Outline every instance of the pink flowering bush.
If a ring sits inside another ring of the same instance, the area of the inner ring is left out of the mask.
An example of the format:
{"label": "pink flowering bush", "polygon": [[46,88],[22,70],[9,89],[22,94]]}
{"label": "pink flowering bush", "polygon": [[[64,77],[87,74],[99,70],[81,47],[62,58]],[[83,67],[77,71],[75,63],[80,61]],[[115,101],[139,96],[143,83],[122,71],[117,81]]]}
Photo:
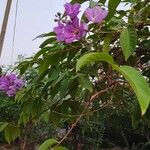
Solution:
{"label": "pink flowering bush", "polygon": [[[86,23],[84,22],[79,21],[79,19],[77,15],[79,14],[80,4],[76,4],[78,3],[71,5],[73,4],[67,3],[64,5],[66,14],[65,19],[60,17],[59,15],[58,26],[54,28],[54,32],[56,33],[56,37],[58,41],[64,42],[67,43],[71,43],[75,41],[75,40],[79,40],[84,37],[86,36],[87,28],[88,30]],[[68,20],[66,17],[67,17],[71,18]]]}
{"label": "pink flowering bush", "polygon": [[[65,9],[66,16],[60,17],[62,16],[58,16],[58,27],[57,25],[54,29],[54,31],[56,35],[57,40],[61,42],[70,43],[75,42],[73,41],[79,40],[85,37],[88,30],[88,25],[86,22],[80,21],[79,20],[78,15],[80,11],[80,4],[77,3],[73,4],[67,3],[64,5]],[[85,15],[89,21],[91,21],[94,23],[101,23],[106,17],[108,12],[104,9],[98,6],[93,7],[95,8],[87,8],[85,12]],[[66,18],[70,17],[69,18],[69,19]]]}
{"label": "pink flowering bush", "polygon": [[10,74],[6,75],[2,75],[0,78],[0,91],[4,92],[6,94],[10,97],[15,96],[17,91],[19,91],[24,85],[24,81],[16,76],[15,74]]}

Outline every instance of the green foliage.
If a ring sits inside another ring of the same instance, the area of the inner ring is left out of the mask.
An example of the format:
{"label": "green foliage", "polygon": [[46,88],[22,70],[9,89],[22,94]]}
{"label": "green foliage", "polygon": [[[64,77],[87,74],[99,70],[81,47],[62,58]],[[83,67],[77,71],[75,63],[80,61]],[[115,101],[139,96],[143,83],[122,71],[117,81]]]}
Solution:
{"label": "green foliage", "polygon": [[51,147],[55,145],[59,142],[57,140],[53,139],[49,139],[45,141],[44,142],[44,143],[40,145],[40,146],[38,150],[48,150],[49,148],[53,148]]}
{"label": "green foliage", "polygon": [[93,62],[98,61],[105,61],[111,64],[113,68],[121,73],[129,83],[133,89],[136,94],[137,97],[141,107],[142,113],[143,114],[145,113],[148,107],[150,100],[150,90],[149,86],[146,81],[134,68],[127,66],[125,66],[117,67],[114,63],[110,56],[104,53],[90,53],[81,57],[78,61],[77,66],[76,64],[77,71],[86,65],[87,65]]}
{"label": "green foliage", "polygon": [[107,19],[108,22],[112,17],[113,17],[116,12],[116,9],[119,4],[120,4],[121,0],[114,0],[116,1],[112,0],[109,0],[108,5],[108,15],[106,19]]}
{"label": "green foliage", "polygon": [[54,146],[58,144],[58,141],[54,139],[49,139],[45,141],[44,140],[44,144],[43,142],[38,149],[39,150],[49,150],[51,148],[54,150],[68,150],[68,149],[62,146]]}
{"label": "green foliage", "polygon": [[142,113],[143,114],[145,113],[149,105],[150,101],[150,89],[148,84],[144,78],[145,77],[142,77],[140,73],[135,70],[134,68],[127,66],[122,66],[116,69],[116,70],[120,72],[125,78],[129,83],[136,94],[138,100],[141,107]]}
{"label": "green foliage", "polygon": [[54,148],[54,150],[69,150],[66,148],[61,146],[57,146],[59,147]]}
{"label": "green foliage", "polygon": [[4,122],[11,122],[13,119],[17,124],[17,120],[19,119],[19,113],[21,112],[21,108],[19,104],[17,104],[12,100],[11,99],[6,97],[7,96],[1,95],[0,98],[0,115],[1,113],[0,118],[0,120]]}
{"label": "green foliage", "polygon": [[[94,24],[90,23],[88,33],[86,37],[70,44],[61,43],[56,40],[55,34],[51,32],[39,36],[36,38],[46,38],[44,42],[40,45],[40,49],[33,57],[26,59],[18,64],[15,68],[18,73],[26,80],[27,86],[17,93],[15,99],[10,99],[3,95],[0,101],[0,108],[1,116],[0,131],[4,131],[5,136],[7,141],[10,142],[20,136],[25,137],[25,133],[31,133],[30,129],[43,122],[45,123],[46,127],[40,126],[41,130],[36,138],[41,137],[41,141],[47,140],[38,149],[48,149],[58,144],[60,139],[56,140],[53,139],[55,133],[51,134],[45,133],[49,136],[40,136],[46,128],[47,132],[54,130],[47,127],[61,128],[68,131],[73,124],[75,129],[70,131],[70,135],[62,143],[71,149],[77,149],[77,146],[83,146],[84,150],[101,148],[102,145],[110,145],[111,141],[118,146],[122,145],[127,147],[133,144],[129,139],[131,130],[134,135],[137,131],[144,140],[142,141],[148,141],[149,137],[149,133],[144,130],[149,128],[150,123],[149,112],[150,90],[149,86],[150,78],[149,59],[150,61],[149,24],[149,3],[146,1],[124,0],[126,1],[116,0],[108,0],[108,6],[105,0],[91,1],[87,0],[91,6],[98,4],[108,8],[108,17],[100,24]],[[117,6],[122,5],[130,3],[127,10],[119,10]],[[73,0],[72,3],[83,3],[87,1],[80,0]],[[59,145],[56,150],[67,149]],[[74,124],[80,117],[80,121],[75,126]],[[108,136],[105,135],[114,136],[113,140]],[[83,15],[83,21],[87,21]],[[133,124],[134,132],[132,128],[131,123]],[[67,127],[63,126],[67,123]],[[124,125],[128,125],[127,129]],[[27,134],[28,138],[31,135]],[[119,145],[116,144],[118,140]],[[83,110],[85,110],[83,115]]]}
{"label": "green foliage", "polygon": [[70,2],[75,3],[80,3],[81,4],[89,0],[73,0]]}
{"label": "green foliage", "polygon": [[15,140],[16,138],[20,136],[20,132],[21,132],[19,127],[14,126],[10,125],[7,125],[4,130],[5,138],[8,143],[10,143],[10,142]]}
{"label": "green foliage", "polygon": [[126,60],[132,55],[135,49],[137,40],[137,36],[135,27],[133,25],[129,25],[127,28],[123,29],[120,37],[120,41],[121,47],[123,51],[124,56]]}
{"label": "green foliage", "polygon": [[0,132],[4,130],[8,124],[7,122],[0,122]]}
{"label": "green foliage", "polygon": [[90,63],[98,61],[103,61],[107,62],[111,64],[114,64],[114,62],[111,56],[105,53],[98,52],[94,53],[96,52],[91,52],[93,53],[86,54],[79,59],[76,66],[76,71],[78,71],[83,67],[86,65],[90,64]]}
{"label": "green foliage", "polygon": [[102,51],[108,53],[109,53],[110,45],[112,36],[109,34],[107,34],[104,39],[104,42]]}
{"label": "green foliage", "polygon": [[85,74],[79,74],[79,81],[82,87],[90,91],[91,93],[93,91],[93,87],[91,82],[90,81],[89,77],[84,75]]}

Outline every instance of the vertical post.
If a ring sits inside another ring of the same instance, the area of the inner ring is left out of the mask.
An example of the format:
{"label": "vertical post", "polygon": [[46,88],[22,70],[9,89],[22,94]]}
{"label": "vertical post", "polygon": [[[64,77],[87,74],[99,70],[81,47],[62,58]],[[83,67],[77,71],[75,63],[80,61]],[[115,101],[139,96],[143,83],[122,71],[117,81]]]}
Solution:
{"label": "vertical post", "polygon": [[7,0],[7,3],[4,16],[2,27],[0,35],[0,57],[1,57],[3,45],[6,31],[8,20],[8,19],[10,12],[12,1],[13,0]]}

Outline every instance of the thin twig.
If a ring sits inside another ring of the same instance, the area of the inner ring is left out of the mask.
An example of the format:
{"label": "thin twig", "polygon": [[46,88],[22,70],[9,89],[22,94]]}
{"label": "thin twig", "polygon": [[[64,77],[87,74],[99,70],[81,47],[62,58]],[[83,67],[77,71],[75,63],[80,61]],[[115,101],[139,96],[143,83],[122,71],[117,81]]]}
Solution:
{"label": "thin twig", "polygon": [[84,115],[84,113],[86,109],[86,107],[85,107],[80,115],[72,125],[71,127],[65,135],[58,143],[54,148],[59,146],[68,136],[71,132],[81,119]]}
{"label": "thin twig", "polygon": [[111,86],[106,88],[98,92],[91,96],[90,102],[92,102],[101,95],[101,94],[106,92],[114,87],[114,85]]}

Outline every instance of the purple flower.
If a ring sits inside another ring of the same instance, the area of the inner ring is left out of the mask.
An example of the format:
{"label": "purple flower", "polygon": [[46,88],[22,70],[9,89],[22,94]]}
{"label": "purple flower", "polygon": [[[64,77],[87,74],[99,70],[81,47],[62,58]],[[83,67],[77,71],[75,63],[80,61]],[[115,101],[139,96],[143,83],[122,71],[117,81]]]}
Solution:
{"label": "purple flower", "polygon": [[65,11],[68,16],[70,16],[71,20],[72,19],[76,17],[77,17],[77,16],[80,11],[79,12],[80,6],[81,5],[77,3],[75,4],[66,3],[64,6],[65,7]]}
{"label": "purple flower", "polygon": [[1,76],[0,79],[0,90],[3,91],[7,91],[9,88],[9,81],[5,76]]}
{"label": "purple flower", "polygon": [[94,23],[101,23],[103,19],[105,19],[108,13],[106,10],[98,6],[96,6],[92,8],[87,8],[85,12],[85,15],[89,21],[92,21]]}
{"label": "purple flower", "polygon": [[24,85],[24,81],[23,80],[18,78],[15,74],[10,74],[8,75],[4,75],[0,77],[0,91],[4,92],[5,93],[10,97],[15,96],[16,92],[21,89]]}
{"label": "purple flower", "polygon": [[64,19],[59,17],[58,20],[58,24],[55,28],[54,26],[54,31],[56,35],[57,40],[61,42],[70,43],[71,43],[77,40],[80,40],[81,38],[86,36],[87,28],[87,24],[85,23],[80,22],[77,16],[80,11],[79,12],[80,6],[81,5],[77,3],[75,4],[67,3],[64,5],[66,14],[67,15],[71,18],[68,21],[67,17]]}
{"label": "purple flower", "polygon": [[16,87],[14,86],[10,86],[8,91],[5,93],[10,97],[11,97],[15,96],[16,92]]}
{"label": "purple flower", "polygon": [[17,77],[15,74],[8,74],[10,75],[6,75],[6,77],[9,81],[9,83],[13,83],[15,79],[16,81]]}
{"label": "purple flower", "polygon": [[65,26],[66,25],[62,24],[59,20],[58,25],[57,27],[54,27],[54,31],[56,35],[57,40],[60,41],[64,41],[64,34],[65,30]]}
{"label": "purple flower", "polygon": [[79,20],[76,16],[75,18],[70,21],[69,21],[65,23],[58,22],[58,26],[54,28],[54,32],[56,33],[56,37],[58,41],[64,41],[66,43],[71,43],[75,41],[75,40],[79,40],[86,35],[86,33],[87,27],[85,23],[79,23]]}
{"label": "purple flower", "polygon": [[20,89],[24,86],[24,81],[21,79],[16,79],[15,81],[14,79],[14,84],[15,88],[19,90]]}

